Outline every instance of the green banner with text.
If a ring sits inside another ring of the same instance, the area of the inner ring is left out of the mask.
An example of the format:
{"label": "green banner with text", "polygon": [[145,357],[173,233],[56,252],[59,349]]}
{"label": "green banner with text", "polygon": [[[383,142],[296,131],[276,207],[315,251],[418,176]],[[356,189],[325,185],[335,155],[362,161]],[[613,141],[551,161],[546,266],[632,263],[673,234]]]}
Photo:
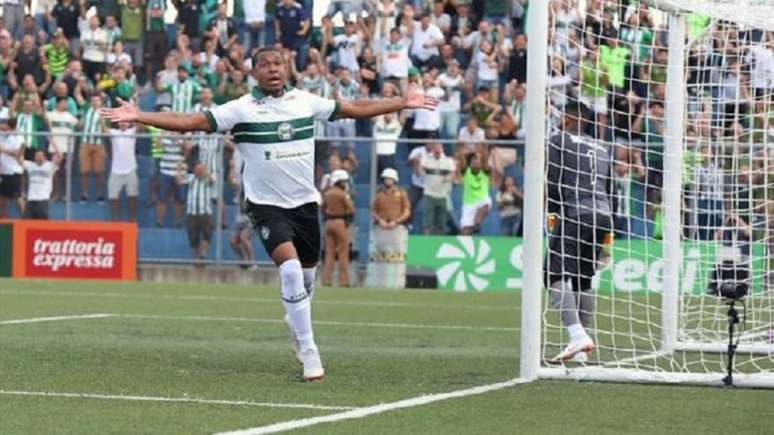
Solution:
{"label": "green banner with text", "polygon": [[[523,251],[523,242],[521,238],[496,237],[410,236],[406,261],[407,267],[435,270],[439,289],[460,292],[506,292],[522,289]],[[593,287],[600,292],[640,292],[645,291],[660,292],[663,265],[661,240],[616,240],[613,246],[613,262],[594,277]],[[683,242],[683,259],[681,285],[681,292],[700,294],[706,289],[710,274],[714,268],[722,246],[714,241],[699,242]],[[762,278],[765,274],[766,250],[764,244],[754,244],[752,250],[753,292],[763,291]]]}

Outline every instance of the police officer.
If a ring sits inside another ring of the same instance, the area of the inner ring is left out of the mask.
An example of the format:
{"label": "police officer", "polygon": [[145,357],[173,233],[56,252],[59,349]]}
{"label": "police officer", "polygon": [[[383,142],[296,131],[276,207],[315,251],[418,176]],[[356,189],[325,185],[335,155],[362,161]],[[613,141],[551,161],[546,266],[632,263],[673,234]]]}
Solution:
{"label": "police officer", "polygon": [[354,216],[354,206],[348,190],[348,182],[349,176],[346,170],[338,169],[331,174],[331,181],[332,186],[325,191],[323,197],[323,212],[325,220],[325,256],[322,280],[323,286],[331,286],[336,261],[338,257],[339,281],[339,286],[349,286],[349,253],[350,237],[348,226]]}

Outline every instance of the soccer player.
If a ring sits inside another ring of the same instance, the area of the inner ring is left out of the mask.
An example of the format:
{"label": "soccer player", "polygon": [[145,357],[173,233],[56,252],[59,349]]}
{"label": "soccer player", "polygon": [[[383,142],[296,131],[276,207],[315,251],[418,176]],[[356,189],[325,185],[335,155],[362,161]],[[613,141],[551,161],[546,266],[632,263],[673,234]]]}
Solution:
{"label": "soccer player", "polygon": [[570,335],[570,343],[552,360],[556,362],[574,359],[584,363],[588,353],[593,350],[594,344],[586,329],[591,325],[594,301],[591,291],[591,282],[596,270],[597,260],[602,254],[604,244],[611,242],[612,220],[611,199],[612,195],[611,154],[608,148],[584,135],[584,113],[580,106],[576,103],[566,107],[562,122],[562,131],[550,140],[548,155],[547,195],[550,235],[546,269],[547,285],[552,306],[559,312],[562,322]]}
{"label": "soccer player", "polygon": [[303,363],[304,380],[322,379],[324,370],[313,336],[311,317],[311,299],[314,289],[314,275],[320,252],[320,228],[318,218],[319,193],[314,184],[314,120],[330,120],[342,118],[367,118],[408,108],[434,108],[438,101],[428,97],[415,88],[409,88],[403,97],[378,100],[330,100],[287,86],[288,67],[278,49],[265,48],[258,51],[253,57],[254,75],[259,85],[248,94],[208,111],[197,113],[141,113],[134,104],[122,102],[120,107],[102,110],[104,116],[114,122],[138,122],[171,131],[231,131],[245,161],[243,178],[246,211],[273,261],[279,269],[282,299],[296,357]]}

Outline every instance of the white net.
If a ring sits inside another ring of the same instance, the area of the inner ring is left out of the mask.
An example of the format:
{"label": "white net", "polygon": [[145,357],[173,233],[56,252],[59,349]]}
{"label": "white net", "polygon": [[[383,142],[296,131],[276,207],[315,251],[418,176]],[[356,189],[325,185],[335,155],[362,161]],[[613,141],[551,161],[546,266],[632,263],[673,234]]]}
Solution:
{"label": "white net", "polygon": [[[568,307],[549,295],[543,314],[542,365],[574,371],[629,369],[634,380],[650,374],[657,379],[680,381],[680,375],[719,375],[726,371],[729,307],[718,291],[748,286],[744,304],[736,303],[741,321],[736,327],[739,344],[735,369],[740,376],[762,377],[774,385],[774,174],[769,175],[774,166],[774,67],[774,33],[765,31],[774,14],[759,16],[753,12],[772,2],[744,2],[749,8],[729,14],[731,1],[664,1],[662,10],[638,2],[556,0],[551,3],[549,35],[549,149],[559,143],[566,156],[558,165],[548,157],[549,208],[551,212],[551,165],[559,167],[560,219],[548,242],[548,268],[566,279],[594,263],[588,290],[581,281],[572,283],[572,290],[593,294],[593,305],[575,292],[580,321],[595,344],[594,352],[561,362],[554,360],[578,335],[571,337],[567,327],[573,321],[562,313]],[[584,181],[583,172],[599,171],[596,155],[593,162],[574,156],[577,169],[566,160],[578,146],[568,146],[562,116],[577,101],[585,108],[588,121],[582,140],[604,148],[608,157],[614,244],[603,248],[605,224],[598,210],[587,209],[591,218],[567,214],[567,202],[597,195],[598,188]],[[669,252],[682,252],[677,307],[662,306],[663,268]],[[685,23],[684,65],[670,65],[668,13],[679,7]],[[667,138],[665,106],[675,101],[682,105],[682,150],[664,151]],[[664,218],[664,194],[671,189],[680,193],[680,219]],[[676,345],[668,350],[663,347],[664,327],[671,313],[677,313]],[[684,80],[679,98],[667,95],[667,77],[680,67]],[[555,239],[568,237],[567,228],[572,228],[571,239],[585,239],[594,249],[574,249]],[[680,227],[681,241],[676,245],[663,240],[664,228]],[[682,159],[680,174],[664,174],[669,159]]]}

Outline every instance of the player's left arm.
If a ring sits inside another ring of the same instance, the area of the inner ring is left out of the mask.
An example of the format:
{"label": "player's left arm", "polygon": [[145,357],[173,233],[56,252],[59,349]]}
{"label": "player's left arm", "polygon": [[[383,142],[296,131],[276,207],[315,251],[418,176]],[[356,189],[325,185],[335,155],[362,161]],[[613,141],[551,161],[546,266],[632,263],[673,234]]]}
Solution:
{"label": "player's left arm", "polygon": [[355,101],[342,100],[337,102],[338,111],[332,115],[332,119],[349,118],[369,118],[410,108],[421,108],[429,110],[434,110],[438,103],[438,99],[428,96],[414,85],[407,89],[405,96],[395,98],[372,100],[353,100]]}

